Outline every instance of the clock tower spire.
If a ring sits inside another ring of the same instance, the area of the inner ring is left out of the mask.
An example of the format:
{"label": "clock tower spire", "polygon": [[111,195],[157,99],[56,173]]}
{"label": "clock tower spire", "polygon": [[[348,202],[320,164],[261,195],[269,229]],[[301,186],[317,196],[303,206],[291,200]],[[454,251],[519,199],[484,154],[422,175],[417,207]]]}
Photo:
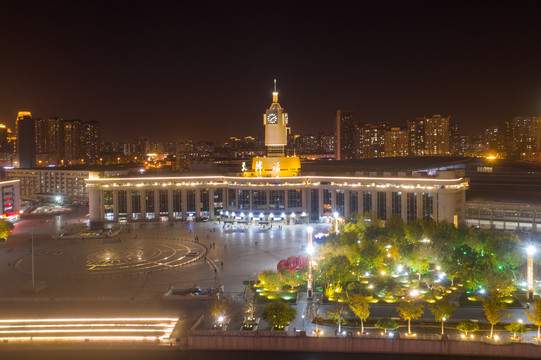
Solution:
{"label": "clock tower spire", "polygon": [[294,156],[285,156],[285,148],[287,145],[287,135],[289,131],[288,122],[288,115],[278,102],[277,82],[274,78],[274,85],[272,94],[273,98],[273,102],[263,115],[263,124],[265,127],[265,144],[267,148],[267,157],[254,157],[252,160],[252,167],[250,171],[243,166],[243,176],[270,176],[274,177],[287,176],[297,176],[300,171],[300,161],[298,157]]}

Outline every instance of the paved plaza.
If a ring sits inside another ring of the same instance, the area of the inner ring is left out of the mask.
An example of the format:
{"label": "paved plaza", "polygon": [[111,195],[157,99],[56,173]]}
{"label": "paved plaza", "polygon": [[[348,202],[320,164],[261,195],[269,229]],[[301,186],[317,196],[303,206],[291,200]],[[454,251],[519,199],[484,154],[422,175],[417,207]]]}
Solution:
{"label": "paved plaza", "polygon": [[[13,312],[20,308],[22,313],[31,312],[38,316],[63,315],[71,308],[94,316],[105,310],[127,312],[134,311],[152,312],[153,316],[174,316],[178,314],[193,318],[207,309],[208,303],[167,301],[161,300],[160,296],[168,287],[187,288],[196,285],[203,288],[216,288],[223,285],[227,294],[235,297],[244,290],[243,281],[257,279],[257,274],[264,270],[275,269],[279,260],[302,254],[306,239],[306,225],[274,226],[270,229],[260,229],[256,226],[232,229],[219,222],[173,222],[125,224],[118,235],[105,239],[76,239],[58,237],[54,235],[75,233],[85,228],[87,219],[87,208],[79,208],[74,213],[50,217],[23,218],[17,223],[14,231],[7,244],[0,248],[0,302],[9,303]],[[36,281],[45,281],[47,287],[36,294],[21,292],[22,288],[31,280],[32,269],[31,242],[32,236],[34,245],[34,272]],[[326,231],[327,225],[318,225],[315,231]]]}

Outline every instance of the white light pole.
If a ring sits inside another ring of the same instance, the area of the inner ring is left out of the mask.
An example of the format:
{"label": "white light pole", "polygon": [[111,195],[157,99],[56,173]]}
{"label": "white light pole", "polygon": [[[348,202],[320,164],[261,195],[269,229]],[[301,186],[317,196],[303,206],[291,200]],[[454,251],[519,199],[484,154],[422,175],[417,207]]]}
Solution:
{"label": "white light pole", "polygon": [[533,260],[533,256],[536,252],[536,248],[533,246],[529,246],[526,248],[527,256],[527,300],[533,300],[534,298],[534,292],[533,287],[534,283]]}
{"label": "white light pole", "polygon": [[338,213],[336,212],[334,212],[335,228],[335,233],[338,233]]}
{"label": "white light pole", "polygon": [[312,299],[313,295],[313,291],[312,287],[313,281],[312,275],[313,255],[314,250],[312,242],[312,227],[308,226],[310,227],[307,227],[308,239],[307,252],[309,256],[308,261],[308,271],[307,292],[307,297],[308,299]]}

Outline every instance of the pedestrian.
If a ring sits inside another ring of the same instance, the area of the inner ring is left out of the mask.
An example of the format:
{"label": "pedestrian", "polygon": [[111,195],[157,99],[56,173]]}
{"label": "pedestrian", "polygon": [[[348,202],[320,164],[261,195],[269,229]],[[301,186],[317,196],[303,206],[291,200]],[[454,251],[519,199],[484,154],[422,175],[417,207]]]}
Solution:
{"label": "pedestrian", "polygon": [[10,267],[11,263],[9,261],[8,264],[8,270]]}
{"label": "pedestrian", "polygon": [[222,269],[224,265],[223,261],[222,260],[221,265]]}
{"label": "pedestrian", "polygon": [[215,277],[216,279],[217,270],[218,269],[214,268]]}
{"label": "pedestrian", "polygon": [[224,243],[224,249],[225,251],[227,247]]}
{"label": "pedestrian", "polygon": [[213,248],[215,248],[215,242],[213,242],[212,245]]}

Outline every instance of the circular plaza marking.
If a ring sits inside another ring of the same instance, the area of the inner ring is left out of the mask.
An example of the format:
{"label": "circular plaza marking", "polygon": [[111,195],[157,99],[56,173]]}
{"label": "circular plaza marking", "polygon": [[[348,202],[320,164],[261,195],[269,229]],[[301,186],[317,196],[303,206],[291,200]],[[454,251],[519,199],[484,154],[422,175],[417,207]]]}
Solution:
{"label": "circular plaza marking", "polygon": [[[34,256],[35,274],[37,278],[60,278],[83,279],[149,275],[153,272],[173,269],[193,263],[206,254],[207,248],[197,243],[171,239],[167,240],[161,239],[131,239],[122,242],[105,244],[91,241],[68,243],[62,246],[60,251],[55,246],[55,251],[42,250],[38,253],[45,255],[57,255],[61,253],[63,256]],[[16,268],[20,273],[31,275],[31,256],[27,255],[17,261]]]}

